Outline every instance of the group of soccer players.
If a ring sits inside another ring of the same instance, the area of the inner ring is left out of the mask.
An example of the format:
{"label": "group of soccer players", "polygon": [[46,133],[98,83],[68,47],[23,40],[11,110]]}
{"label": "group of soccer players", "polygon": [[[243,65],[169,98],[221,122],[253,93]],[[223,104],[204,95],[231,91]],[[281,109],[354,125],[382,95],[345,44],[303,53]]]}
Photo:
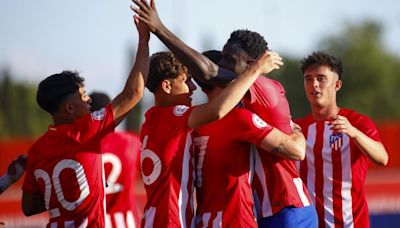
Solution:
{"label": "group of soccer players", "polygon": [[[186,45],[163,24],[158,16],[154,1],[133,0],[134,21],[138,30],[139,40],[135,63],[122,92],[101,110],[89,112],[91,99],[85,92],[83,78],[74,72],[64,72],[50,76],[38,84],[37,103],[53,116],[54,123],[44,135],[38,139],[29,151],[23,190],[22,209],[27,216],[48,210],[50,216],[49,227],[98,227],[111,226],[105,220],[105,184],[102,160],[102,146],[107,137],[142,97],[145,85],[154,95],[155,105],[146,112],[140,135],[142,146],[140,154],[140,169],[147,196],[141,227],[336,227],[369,227],[368,212],[363,187],[366,175],[368,159],[379,165],[387,165],[388,155],[380,140],[376,127],[368,117],[337,106],[336,93],[341,89],[343,69],[340,60],[325,52],[314,52],[302,61],[305,92],[312,111],[306,118],[292,121],[284,89],[280,83],[264,76],[284,64],[278,54],[270,51],[264,38],[258,33],[247,30],[237,30],[232,33],[221,51],[207,51],[202,54]],[[171,51],[155,53],[149,58],[148,42],[151,33],[155,34]],[[210,100],[206,104],[191,106],[191,96],[196,87],[193,78]],[[108,188],[116,190],[124,186],[108,180]]]}

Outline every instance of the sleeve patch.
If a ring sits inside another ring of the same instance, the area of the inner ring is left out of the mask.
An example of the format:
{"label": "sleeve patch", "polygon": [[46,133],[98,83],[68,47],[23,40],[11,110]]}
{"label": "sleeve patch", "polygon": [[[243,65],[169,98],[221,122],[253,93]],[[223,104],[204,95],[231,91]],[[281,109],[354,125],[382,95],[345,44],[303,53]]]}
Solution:
{"label": "sleeve patch", "polygon": [[105,113],[106,112],[105,108],[102,108],[102,109],[92,112],[91,115],[92,119],[99,121],[104,119]]}
{"label": "sleeve patch", "polygon": [[182,105],[178,105],[174,107],[173,112],[175,116],[182,116],[189,108],[188,106]]}
{"label": "sleeve patch", "polygon": [[268,126],[268,124],[257,115],[256,114],[252,114],[252,119],[253,123],[256,127],[260,129],[264,128]]}

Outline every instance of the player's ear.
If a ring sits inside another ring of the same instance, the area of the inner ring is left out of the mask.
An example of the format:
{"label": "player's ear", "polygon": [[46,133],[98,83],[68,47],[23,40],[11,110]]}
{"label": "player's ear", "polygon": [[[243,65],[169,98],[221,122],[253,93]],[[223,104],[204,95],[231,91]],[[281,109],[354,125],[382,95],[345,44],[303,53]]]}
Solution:
{"label": "player's ear", "polygon": [[65,102],[64,104],[63,102],[63,107],[66,113],[71,114],[73,114],[74,109],[73,105],[67,102]]}
{"label": "player's ear", "polygon": [[342,81],[341,80],[337,80],[335,86],[335,90],[338,91],[341,89],[342,85]]}
{"label": "player's ear", "polygon": [[171,83],[168,79],[164,79],[161,83],[161,87],[164,92],[168,94],[172,93],[171,92]]}

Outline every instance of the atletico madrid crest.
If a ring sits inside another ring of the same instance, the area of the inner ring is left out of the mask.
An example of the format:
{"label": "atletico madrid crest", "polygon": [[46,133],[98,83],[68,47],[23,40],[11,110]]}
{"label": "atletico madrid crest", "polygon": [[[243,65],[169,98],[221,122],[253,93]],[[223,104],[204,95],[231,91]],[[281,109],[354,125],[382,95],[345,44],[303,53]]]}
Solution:
{"label": "atletico madrid crest", "polygon": [[342,146],[343,142],[343,137],[342,133],[332,133],[334,134],[330,135],[330,145],[332,149],[336,150],[340,150]]}

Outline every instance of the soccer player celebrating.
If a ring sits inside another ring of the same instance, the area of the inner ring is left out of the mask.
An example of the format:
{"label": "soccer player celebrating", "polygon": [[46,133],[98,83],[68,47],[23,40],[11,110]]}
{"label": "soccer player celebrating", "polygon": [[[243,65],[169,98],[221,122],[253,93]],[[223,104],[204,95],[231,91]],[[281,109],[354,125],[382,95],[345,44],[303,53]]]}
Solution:
{"label": "soccer player celebrating", "polygon": [[342,86],[343,67],[340,60],[325,52],[315,52],[303,59],[301,68],[304,76],[304,87],[306,95],[311,107],[311,113],[307,116],[296,121],[302,128],[307,141],[306,159],[300,165],[300,174],[308,189],[316,206],[319,220],[319,227],[369,227],[369,218],[367,204],[365,198],[363,185],[365,181],[368,164],[368,159],[379,165],[386,165],[388,161],[388,155],[381,141],[377,130],[373,122],[366,116],[352,110],[338,107],[335,96]]}
{"label": "soccer player celebrating", "polygon": [[[255,153],[255,164],[256,174],[253,182],[258,222],[261,227],[279,226],[284,227],[317,227],[317,217],[315,209],[311,204],[311,200],[307,190],[297,172],[294,160],[300,160],[304,158],[306,152],[297,155],[281,153],[285,150],[273,150],[266,153],[261,149]],[[258,56],[268,49],[267,43],[262,36],[255,32],[244,30],[234,31],[222,50],[222,58],[217,65],[203,55],[189,47],[164,26],[159,17],[153,0],[148,5],[146,1],[133,0],[140,9],[133,9],[139,15],[139,19],[145,23],[149,28],[190,70],[200,81],[206,81],[215,85],[223,85],[245,71]],[[260,76],[256,81],[244,99],[245,106],[273,126],[288,134],[292,132],[289,106],[282,85],[276,81]]]}
{"label": "soccer player celebrating", "polygon": [[160,52],[151,56],[149,77],[146,86],[154,95],[156,104],[145,113],[145,120],[141,132],[142,145],[141,160],[142,177],[148,198],[142,223],[143,227],[190,227],[194,225],[193,214],[193,172],[192,129],[196,128],[223,117],[238,103],[260,73],[266,73],[278,68],[282,65],[281,58],[274,52],[265,52],[244,72],[234,82],[230,84],[208,103],[191,108],[191,94],[196,88],[186,67],[170,52]]}
{"label": "soccer player celebrating", "polygon": [[90,113],[90,97],[85,93],[84,80],[78,73],[67,71],[49,76],[38,85],[37,98],[38,105],[51,114],[55,125],[50,125],[48,131],[38,139],[30,149],[28,155],[26,175],[23,186],[22,208],[25,215],[29,216],[48,210],[50,219],[47,227],[104,227],[105,205],[104,193],[103,168],[100,150],[100,142],[103,137],[112,131],[138,102],[143,95],[144,86],[148,72],[149,62],[148,44],[149,32],[146,26],[141,23],[136,17],[134,20],[139,34],[138,50],[134,66],[121,93],[108,105],[103,109]]}
{"label": "soccer player celebrating", "polygon": [[[124,227],[131,228],[140,226],[140,220],[137,208],[136,207],[136,187],[135,183],[139,164],[139,158],[141,143],[138,136],[128,132],[118,132],[120,131],[110,133],[101,140],[101,149],[104,166],[107,186],[105,190],[106,194],[106,211],[105,228],[120,227]],[[107,94],[100,92],[94,92],[90,94],[92,100],[91,107],[91,112],[102,109],[112,101]]]}
{"label": "soccer player celebrating", "polygon": [[[246,109],[240,108],[240,106],[233,109],[227,116],[222,119],[196,129],[194,135],[195,153],[196,181],[195,181],[197,200],[196,227],[258,227],[253,212],[253,206],[252,190],[250,185],[252,177],[251,169],[253,165],[253,153],[251,153],[252,144],[256,145],[266,151],[276,150],[282,153],[290,154],[294,156],[298,156],[303,153],[305,146],[305,141],[299,128],[291,135],[287,135],[263,121],[260,117]],[[220,93],[221,89],[205,83],[197,81],[200,86],[207,95],[210,101]],[[217,51],[203,53],[212,60],[210,54],[214,56],[218,53]]]}

